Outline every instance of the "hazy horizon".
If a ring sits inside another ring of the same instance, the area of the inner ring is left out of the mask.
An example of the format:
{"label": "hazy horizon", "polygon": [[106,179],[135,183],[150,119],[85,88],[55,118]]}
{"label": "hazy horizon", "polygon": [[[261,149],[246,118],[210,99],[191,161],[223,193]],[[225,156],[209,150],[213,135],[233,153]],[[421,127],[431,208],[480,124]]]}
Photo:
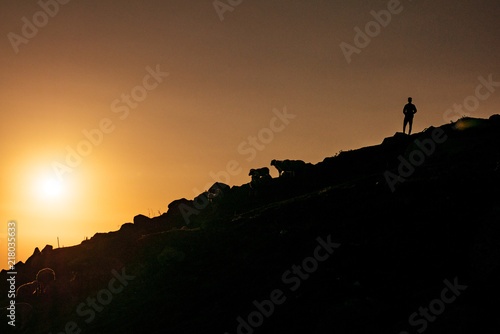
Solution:
{"label": "hazy horizon", "polygon": [[[18,225],[17,261],[25,261],[37,246],[41,249],[47,244],[75,245],[97,233],[115,230],[138,214],[153,215],[167,211],[167,204],[182,197],[191,199],[217,180],[213,176],[228,171],[230,186],[249,182],[248,169],[269,166],[271,159],[300,159],[314,164],[340,151],[380,144],[384,138],[402,131],[403,119],[402,109],[410,95],[418,110],[413,126],[414,133],[458,119],[457,105],[469,116],[486,118],[499,112],[500,65],[498,61],[499,6],[486,0],[438,3],[431,1],[311,1],[243,1],[223,13],[214,8],[214,1],[194,2],[127,1],[87,2],[49,0],[24,2],[9,1],[0,4],[1,15],[3,87],[0,97],[3,164],[1,168],[0,215],[5,230],[0,231],[2,268],[6,267],[6,223],[14,219]],[[346,56],[346,45],[354,52]]]}

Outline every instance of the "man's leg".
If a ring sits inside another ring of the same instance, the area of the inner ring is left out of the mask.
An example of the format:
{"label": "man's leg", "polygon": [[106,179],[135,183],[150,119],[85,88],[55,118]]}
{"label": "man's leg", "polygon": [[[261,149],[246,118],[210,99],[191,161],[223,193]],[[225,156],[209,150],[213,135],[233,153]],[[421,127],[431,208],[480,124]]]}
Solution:
{"label": "man's leg", "polygon": [[404,120],[403,131],[404,134],[405,132],[405,131],[408,120],[406,117]]}
{"label": "man's leg", "polygon": [[410,119],[409,122],[409,133],[408,133],[410,136],[412,129],[412,125],[413,119]]}

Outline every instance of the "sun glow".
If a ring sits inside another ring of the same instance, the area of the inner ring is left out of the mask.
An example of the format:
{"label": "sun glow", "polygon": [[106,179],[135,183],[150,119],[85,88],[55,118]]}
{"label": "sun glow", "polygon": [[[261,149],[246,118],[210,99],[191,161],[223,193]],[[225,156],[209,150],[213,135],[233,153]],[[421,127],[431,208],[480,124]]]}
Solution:
{"label": "sun glow", "polygon": [[68,182],[64,182],[67,180],[60,180],[54,175],[48,172],[42,172],[33,176],[31,183],[31,192],[35,201],[43,205],[47,204],[47,202],[55,202],[59,203],[63,200],[68,196]]}
{"label": "sun glow", "polygon": [[54,178],[49,178],[42,180],[40,183],[40,194],[50,198],[55,198],[59,197],[63,195],[65,189],[64,188],[63,182],[58,180]]}

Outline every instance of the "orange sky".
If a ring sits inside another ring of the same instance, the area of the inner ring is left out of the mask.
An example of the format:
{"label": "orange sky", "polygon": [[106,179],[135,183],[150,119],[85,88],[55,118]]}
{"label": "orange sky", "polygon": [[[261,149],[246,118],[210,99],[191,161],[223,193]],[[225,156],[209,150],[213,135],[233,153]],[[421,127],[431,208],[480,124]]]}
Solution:
{"label": "orange sky", "polygon": [[[0,65],[2,69],[0,99],[1,166],[0,201],[0,262],[6,267],[6,225],[10,219],[18,222],[18,260],[25,261],[36,246],[41,248],[46,244],[71,246],[96,233],[115,230],[138,214],[153,215],[166,211],[168,203],[181,197],[192,198],[216,180],[211,175],[226,170],[230,161],[237,165],[227,183],[231,185],[247,183],[249,168],[268,166],[272,159],[299,159],[316,163],[340,151],[376,144],[402,128],[402,108],[411,95],[418,109],[414,124],[414,132],[450,121],[444,115],[447,109],[469,102],[467,115],[484,118],[499,111],[500,95],[495,86],[480,87],[480,76],[500,82],[498,3],[491,1],[350,1],[246,0],[219,14],[211,0],[203,1],[96,1],[43,0],[47,15],[37,1],[5,1],[0,3]],[[340,46],[344,42],[354,47],[359,46],[348,62]],[[79,162],[74,156],[70,168],[67,161],[68,148],[85,153]],[[370,40],[355,39],[355,26],[364,31],[368,23]],[[377,25],[372,11],[387,21]],[[87,130],[94,143],[85,144]],[[39,27],[29,27],[35,20]]]}

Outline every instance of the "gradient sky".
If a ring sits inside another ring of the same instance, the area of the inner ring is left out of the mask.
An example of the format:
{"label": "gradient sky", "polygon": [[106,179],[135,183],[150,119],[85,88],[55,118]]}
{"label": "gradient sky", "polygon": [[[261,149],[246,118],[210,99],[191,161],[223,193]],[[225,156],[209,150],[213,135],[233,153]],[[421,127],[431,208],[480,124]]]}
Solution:
{"label": "gradient sky", "polygon": [[[370,11],[379,12],[395,5],[396,1],[245,0],[219,16],[212,1],[124,0],[73,0],[55,7],[49,6],[52,16],[40,14],[41,6],[37,1],[3,0],[0,5],[0,66],[2,70],[0,98],[1,173],[0,192],[0,252],[1,268],[6,267],[6,225],[10,219],[18,222],[18,260],[25,261],[36,246],[41,248],[46,244],[72,246],[97,233],[115,230],[138,214],[153,215],[166,211],[168,203],[182,197],[191,199],[215,181],[210,174],[226,170],[228,162],[236,161],[239,167],[228,180],[231,186],[249,182],[248,169],[268,166],[272,159],[299,159],[314,163],[343,150],[378,144],[401,129],[403,120],[402,109],[410,95],[418,109],[414,124],[414,132],[449,122],[445,115],[446,110],[474,99],[480,76],[500,81],[499,43],[500,29],[500,6],[496,1],[478,0],[450,1],[402,0],[386,26],[373,31],[370,43],[357,51],[348,63],[340,47],[342,42],[355,46],[355,26],[363,30],[374,18]],[[86,139],[83,133],[99,127],[104,121],[106,131],[90,148],[90,153],[59,179],[53,168],[54,162],[66,164],[67,148],[76,149]],[[499,112],[500,92],[484,87],[478,91],[484,96],[468,115],[485,118]],[[147,68],[170,73],[158,84],[148,76]],[[274,113],[285,110],[294,117],[280,124]],[[23,26],[35,17],[40,26],[36,34]],[[121,100],[132,92],[148,94],[139,100]],[[21,44],[12,43],[13,33],[23,38],[23,33],[28,36]],[[51,182],[63,188],[59,193],[45,184]],[[249,136],[258,138],[262,138],[252,145]],[[150,91],[143,88],[145,78]]]}

